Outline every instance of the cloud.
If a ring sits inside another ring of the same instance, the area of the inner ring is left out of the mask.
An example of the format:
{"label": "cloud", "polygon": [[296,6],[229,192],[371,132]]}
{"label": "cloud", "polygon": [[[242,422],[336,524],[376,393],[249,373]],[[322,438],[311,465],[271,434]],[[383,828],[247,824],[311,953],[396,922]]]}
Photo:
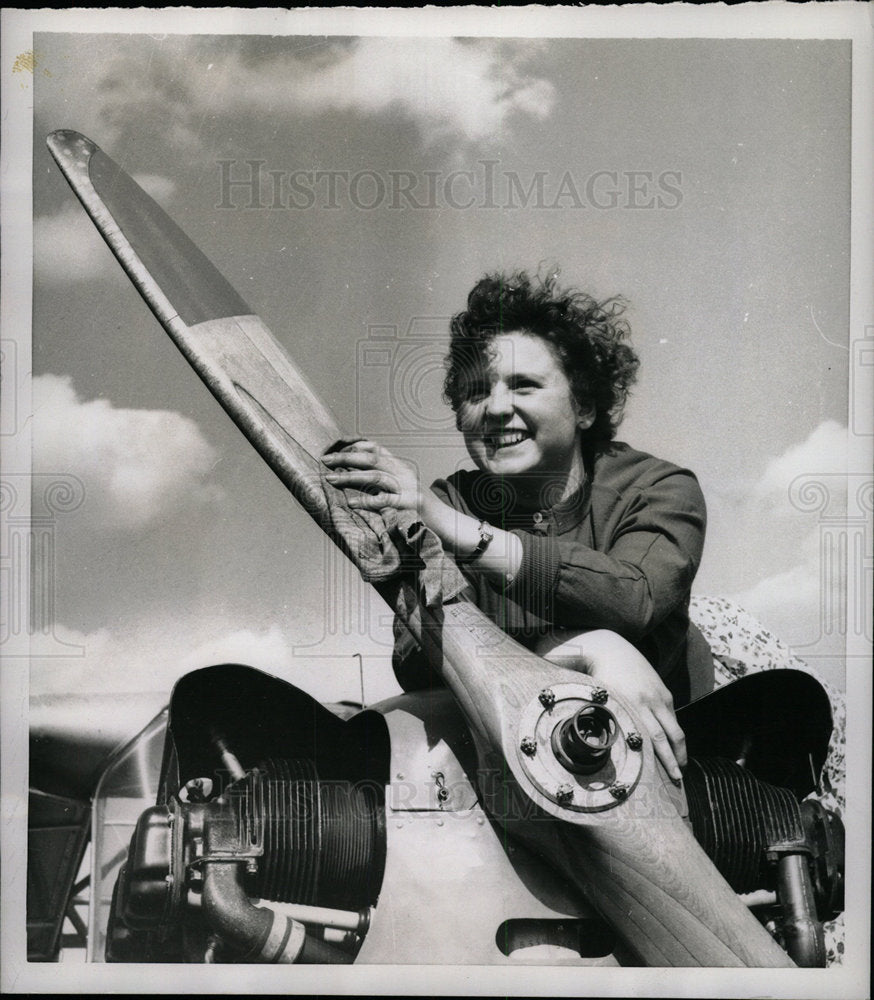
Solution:
{"label": "cloud", "polygon": [[725,595],[749,611],[790,646],[816,646],[817,655],[838,656],[842,651],[843,641],[840,630],[843,624],[835,620],[836,610],[845,606],[848,583],[844,565],[828,558],[823,547],[823,529],[840,523],[846,512],[847,428],[831,420],[819,424],[803,442],[797,443],[770,461],[734,520],[738,534],[750,550],[749,563],[754,566],[759,553],[766,553],[768,566],[783,564],[783,568],[751,582],[735,593]]}
{"label": "cloud", "polygon": [[192,420],[170,411],[117,409],[106,399],[82,401],[75,392],[70,378],[46,374],[33,379],[33,451],[35,472],[72,473],[83,481],[86,493],[84,508],[102,528],[139,529],[174,515],[180,504],[212,502],[221,495],[208,476],[218,457]]}
{"label": "cloud", "polygon": [[818,425],[805,441],[790,447],[781,455],[770,461],[754,489],[754,496],[762,498],[786,499],[793,482],[803,475],[816,478],[845,476],[847,471],[848,449],[847,429],[831,419]]}
{"label": "cloud", "polygon": [[[62,207],[56,214],[36,216],[34,220],[34,255],[35,277],[44,283],[68,284],[121,274],[119,266],[94,225],[78,202],[70,202]],[[166,206],[175,193],[176,184],[168,178],[153,174],[134,175],[134,180],[155,200]]]}
{"label": "cloud", "polygon": [[822,575],[820,561],[818,528],[804,535],[797,547],[799,560],[788,569],[762,579],[730,598],[759,619],[772,631],[790,645],[806,644],[818,635],[822,611]]}
{"label": "cloud", "polygon": [[[79,655],[58,655],[60,646],[51,657],[33,658],[30,671],[30,697],[42,698],[74,692],[78,695],[100,694],[169,693],[176,681],[187,672],[218,663],[243,663],[287,680],[324,702],[360,698],[359,673],[356,659],[350,654],[319,658],[302,656],[291,637],[278,624],[241,626],[218,619],[204,618],[185,620],[161,620],[133,623],[124,630],[103,628],[87,633],[60,625],[55,626],[54,638],[79,651]],[[390,668],[389,656],[365,656],[367,694],[369,703],[400,693]]]}
{"label": "cloud", "polygon": [[160,137],[160,147],[200,156],[203,119],[261,112],[280,123],[284,112],[314,116],[335,110],[357,112],[364,115],[401,114],[417,122],[425,144],[446,137],[473,142],[507,132],[517,114],[543,120],[551,112],[556,94],[551,82],[526,70],[527,60],[541,45],[536,41],[440,38],[362,38],[354,40],[320,40],[315,48],[261,39],[175,39],[159,46],[129,47],[107,67],[95,89],[104,144],[121,146],[145,135]]}
{"label": "cloud", "polygon": [[91,221],[78,203],[70,203],[52,216],[37,216],[34,221],[34,258],[35,274],[38,280],[54,283],[71,283],[85,281],[106,276],[119,268],[112,254],[105,244]]}
{"label": "cloud", "polygon": [[293,59],[274,64],[272,73],[238,67],[225,76],[242,99],[265,106],[280,101],[291,107],[314,114],[334,108],[374,114],[397,108],[418,122],[427,140],[452,132],[472,142],[502,132],[516,113],[543,119],[551,112],[555,92],[548,81],[525,74],[523,67],[525,47],[489,40],[471,42],[450,38],[415,39],[365,38],[329,65],[315,67]]}
{"label": "cloud", "polygon": [[291,648],[277,626],[261,630],[238,629],[231,631],[217,622],[213,631],[196,628],[193,636],[191,626],[176,622],[160,625],[139,623],[131,629],[116,632],[104,627],[88,633],[60,626],[55,627],[57,639],[82,650],[82,655],[40,660],[31,677],[31,693],[38,696],[75,691],[85,694],[103,692],[122,693],[170,691],[176,680],[188,671],[212,664],[226,662],[246,663],[267,670],[281,668],[292,659]]}

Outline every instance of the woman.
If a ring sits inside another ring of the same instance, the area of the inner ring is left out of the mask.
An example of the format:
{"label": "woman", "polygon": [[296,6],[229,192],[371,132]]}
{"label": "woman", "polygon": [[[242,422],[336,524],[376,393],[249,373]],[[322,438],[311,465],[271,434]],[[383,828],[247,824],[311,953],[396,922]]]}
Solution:
{"label": "woman", "polygon": [[[688,621],[689,591],[701,557],[705,526],[705,504],[694,474],[613,441],[638,364],[618,302],[598,303],[586,294],[558,290],[554,277],[536,281],[521,273],[483,277],[470,293],[466,310],[453,317],[444,391],[477,471],[461,471],[423,490],[413,467],[372,442],[363,441],[324,460],[336,470],[327,476],[334,485],[367,491],[348,502],[363,509],[414,509],[464,569],[475,589],[477,604],[502,628],[530,649],[603,680],[633,702],[671,776],[678,779],[685,760],[684,740],[672,708],[712,688],[712,662],[705,641]],[[399,681],[407,691],[434,682],[423,656],[405,631],[396,644],[394,662]]]}

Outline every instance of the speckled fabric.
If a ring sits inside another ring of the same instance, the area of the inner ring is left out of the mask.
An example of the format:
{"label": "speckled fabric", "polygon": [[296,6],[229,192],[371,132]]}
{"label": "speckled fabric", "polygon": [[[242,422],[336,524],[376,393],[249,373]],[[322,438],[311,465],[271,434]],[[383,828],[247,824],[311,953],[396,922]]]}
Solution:
{"label": "speckled fabric", "polygon": [[[797,669],[812,675],[821,683],[831,702],[834,727],[818,790],[813,795],[828,809],[842,816],[845,808],[845,725],[846,709],[844,692],[826,682],[808,665],[743,609],[727,600],[693,595],[690,605],[690,617],[707,639],[713,653],[716,688],[721,687],[751,673],[773,669]],[[844,949],[844,919],[842,914],[838,919],[825,925],[828,966],[842,965]]]}

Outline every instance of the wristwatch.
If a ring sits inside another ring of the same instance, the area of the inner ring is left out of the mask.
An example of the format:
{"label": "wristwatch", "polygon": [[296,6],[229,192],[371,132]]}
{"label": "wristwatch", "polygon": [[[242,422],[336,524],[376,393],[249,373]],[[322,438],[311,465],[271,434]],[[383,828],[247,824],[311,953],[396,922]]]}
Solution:
{"label": "wristwatch", "polygon": [[471,554],[463,558],[461,561],[467,563],[474,561],[483,553],[494,538],[494,532],[485,520],[481,520],[478,527],[479,533],[479,541],[476,547]]}

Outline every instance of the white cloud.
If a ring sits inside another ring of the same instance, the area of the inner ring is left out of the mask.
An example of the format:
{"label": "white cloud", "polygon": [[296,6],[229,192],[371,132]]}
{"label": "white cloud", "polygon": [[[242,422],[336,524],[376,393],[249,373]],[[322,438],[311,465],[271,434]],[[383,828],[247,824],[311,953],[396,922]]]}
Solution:
{"label": "white cloud", "polygon": [[818,542],[820,533],[815,529],[806,535],[796,547],[798,561],[788,569],[762,579],[730,598],[761,620],[772,631],[789,644],[793,645],[809,641],[818,634],[822,584]]}
{"label": "white cloud", "polygon": [[[92,222],[78,202],[70,202],[53,215],[36,216],[34,220],[34,263],[36,279],[53,284],[67,284],[90,280],[110,275],[121,276],[121,270],[112,253],[106,245]],[[159,175],[143,174],[134,176],[134,180],[155,200],[166,206],[175,193],[176,185],[171,179]]]}
{"label": "white cloud", "polygon": [[64,642],[81,648],[82,655],[35,661],[31,679],[31,695],[37,696],[75,691],[83,694],[101,693],[169,692],[176,680],[190,670],[217,663],[238,662],[266,669],[281,669],[291,658],[290,648],[276,625],[263,631],[243,629],[225,631],[217,622],[214,632],[197,627],[195,639],[190,626],[175,622],[160,626],[140,624],[124,632],[117,633],[106,628],[87,633],[59,626],[55,630],[57,637]]}
{"label": "white cloud", "polygon": [[52,216],[37,216],[34,221],[34,254],[35,276],[40,280],[55,283],[73,283],[101,277],[118,269],[118,265],[91,221],[78,203],[70,203]]}
{"label": "white cloud", "polygon": [[33,379],[33,450],[35,471],[72,473],[83,481],[86,493],[84,510],[103,527],[137,529],[171,516],[179,503],[206,502],[217,499],[220,493],[207,476],[218,457],[192,420],[170,411],[117,409],[106,399],[83,401],[77,396],[70,378],[44,374]]}
{"label": "white cloud", "polygon": [[[168,695],[177,679],[189,671],[220,663],[241,663],[285,679],[322,701],[357,700],[360,696],[358,665],[351,654],[320,658],[303,656],[290,636],[277,624],[240,627],[226,621],[205,619],[136,622],[123,631],[102,628],[87,634],[58,624],[55,629],[55,638],[81,650],[81,655],[33,658],[30,671],[30,695],[37,698],[74,693],[80,696],[143,693]],[[391,672],[389,655],[365,656],[367,696],[369,704],[400,692]]]}
{"label": "white cloud", "polygon": [[826,477],[838,477],[846,474],[848,450],[847,428],[830,419],[818,425],[805,441],[790,447],[782,454],[769,462],[754,491],[756,497],[767,497],[786,498],[791,485],[799,476]]}
{"label": "white cloud", "polygon": [[[198,43],[182,38],[170,42],[166,48],[143,43],[143,39],[129,39],[125,51],[106,66],[92,90],[98,120],[103,127],[111,129],[116,141],[123,143],[127,134],[160,137],[161,144],[182,152],[197,153],[200,149],[198,118],[201,110],[193,100],[194,91],[187,82],[189,69],[195,73],[200,68],[195,57],[189,66],[188,55],[196,55]],[[180,74],[179,65],[186,65],[185,75]]]}
{"label": "white cloud", "polygon": [[244,86],[240,86],[240,69],[227,75],[241,99],[263,103],[282,100],[292,106],[315,114],[330,107],[377,113],[396,106],[418,121],[427,139],[453,131],[470,141],[486,138],[505,129],[512,114],[521,113],[543,119],[550,113],[554,98],[553,86],[546,80],[527,76],[520,66],[523,49],[491,40],[464,42],[450,38],[417,39],[365,38],[331,65],[314,67],[289,60],[277,67],[279,73],[247,72]]}
{"label": "white cloud", "polygon": [[[361,38],[352,42],[319,40],[318,51],[262,49],[245,40],[228,40],[219,47],[199,39],[176,40],[164,50],[129,50],[108,67],[95,88],[105,144],[123,143],[126,131],[160,135],[161,142],[187,155],[201,155],[200,132],[203,115],[249,114],[253,109],[270,114],[280,128],[283,112],[316,115],[335,109],[371,115],[394,111],[416,121],[426,144],[444,136],[474,141],[506,133],[518,113],[542,120],[551,112],[555,97],[553,84],[526,71],[526,58],[541,45],[535,40],[456,39],[444,38]],[[183,62],[187,66],[184,81],[175,69]],[[106,139],[106,127],[114,136]]]}
{"label": "white cloud", "polygon": [[[770,461],[734,520],[739,536],[749,549],[749,563],[755,566],[760,552],[767,555],[761,562],[770,566],[783,564],[784,568],[752,582],[734,594],[725,595],[749,611],[790,646],[816,646],[816,655],[838,656],[842,650],[841,623],[832,619],[836,609],[844,606],[848,583],[843,565],[830,560],[823,551],[823,530],[840,522],[846,508],[847,428],[831,420],[822,423],[804,440]],[[809,491],[802,488],[801,483],[809,483]]]}

